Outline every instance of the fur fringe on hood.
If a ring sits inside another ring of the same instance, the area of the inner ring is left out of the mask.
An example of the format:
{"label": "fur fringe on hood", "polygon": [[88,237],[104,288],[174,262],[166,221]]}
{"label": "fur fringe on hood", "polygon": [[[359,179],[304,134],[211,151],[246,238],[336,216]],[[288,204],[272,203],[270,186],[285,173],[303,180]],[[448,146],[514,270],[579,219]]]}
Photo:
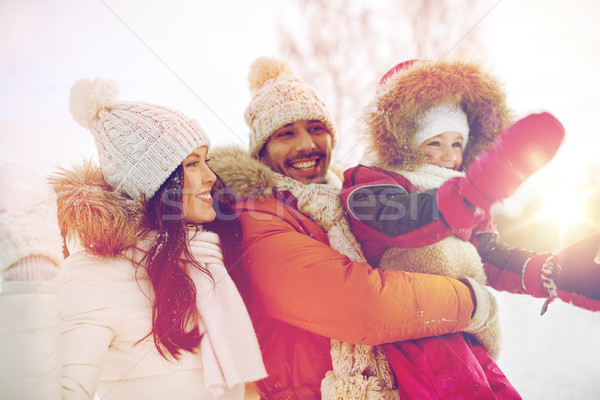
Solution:
{"label": "fur fringe on hood", "polygon": [[429,108],[447,102],[459,104],[467,115],[470,130],[468,142],[463,154],[463,168],[467,169],[469,165],[480,153],[491,145],[503,128],[507,126],[510,115],[506,105],[505,94],[499,82],[477,65],[463,62],[437,62],[417,61],[391,75],[389,79],[381,84],[376,95],[367,112],[366,118],[367,126],[366,139],[379,167],[409,170],[427,162],[427,155],[420,150],[414,138],[417,118]]}
{"label": "fur fringe on hood", "polygon": [[49,178],[57,195],[59,226],[64,237],[78,240],[90,253],[101,256],[115,256],[125,249],[137,244],[149,231],[144,212],[144,207],[141,202],[132,200],[124,195],[114,191],[112,187],[105,181],[100,168],[88,160],[79,165],[74,166],[71,170],[61,169]]}
{"label": "fur fringe on hood", "polygon": [[232,195],[238,200],[250,198],[255,198],[259,200],[272,196],[273,189],[276,185],[274,173],[270,168],[251,156],[248,150],[240,146],[233,145],[211,148],[209,155],[209,167],[221,178]]}

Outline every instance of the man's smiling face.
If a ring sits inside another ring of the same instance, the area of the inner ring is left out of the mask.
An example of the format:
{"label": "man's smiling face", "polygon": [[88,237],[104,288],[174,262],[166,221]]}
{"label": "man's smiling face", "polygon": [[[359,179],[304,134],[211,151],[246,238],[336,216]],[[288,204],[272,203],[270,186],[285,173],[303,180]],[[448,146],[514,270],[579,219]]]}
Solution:
{"label": "man's smiling face", "polygon": [[260,161],[269,166],[275,171],[299,181],[304,184],[325,182],[325,175],[330,163],[332,146],[332,140],[331,133],[321,121],[313,120],[300,120],[285,126],[275,131],[269,138],[260,154]]}

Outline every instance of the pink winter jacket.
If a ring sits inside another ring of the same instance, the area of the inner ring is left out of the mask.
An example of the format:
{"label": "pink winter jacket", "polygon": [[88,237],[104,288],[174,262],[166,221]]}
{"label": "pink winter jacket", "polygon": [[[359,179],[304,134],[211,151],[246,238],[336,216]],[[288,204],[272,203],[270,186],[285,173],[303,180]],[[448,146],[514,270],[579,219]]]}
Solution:
{"label": "pink winter jacket", "polygon": [[[387,344],[383,346],[397,379],[401,399],[520,399],[521,397],[496,364],[486,349],[469,334],[459,332],[439,336]],[[473,239],[476,244],[475,231],[496,231],[488,218],[476,228],[463,230],[459,232],[453,231],[440,217],[431,221],[414,215],[410,221],[405,221],[406,229],[393,238],[380,232],[370,223],[366,223],[356,218],[349,217],[349,222],[353,232],[362,245],[366,258],[376,265],[384,252],[391,247],[413,248],[429,245],[453,234],[465,240]],[[345,206],[351,209],[352,193],[358,188],[368,188],[375,194],[379,188],[385,189],[394,186],[402,187],[408,194],[420,192],[415,186],[402,175],[376,167],[367,167],[360,165],[345,172],[342,199]],[[417,201],[421,201],[420,207],[429,207],[435,212],[435,204],[426,204],[436,197],[434,193],[420,199],[414,198],[410,205],[417,208]],[[399,203],[391,203],[392,198],[387,198],[390,206],[400,207]],[[368,219],[374,217],[365,212],[361,217]],[[397,220],[390,219],[390,224],[398,224]],[[350,215],[357,216],[351,210]]]}

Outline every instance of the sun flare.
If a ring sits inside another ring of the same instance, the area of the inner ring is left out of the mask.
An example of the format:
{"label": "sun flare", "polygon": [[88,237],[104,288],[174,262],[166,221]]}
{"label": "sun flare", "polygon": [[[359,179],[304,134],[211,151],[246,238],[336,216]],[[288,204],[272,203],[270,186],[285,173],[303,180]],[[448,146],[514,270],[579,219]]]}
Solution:
{"label": "sun flare", "polygon": [[561,228],[564,228],[569,225],[587,220],[585,213],[585,204],[590,195],[590,191],[579,190],[575,188],[566,190],[562,188],[559,190],[551,190],[544,194],[544,199],[542,207],[537,216],[538,218],[547,220],[552,222]]}

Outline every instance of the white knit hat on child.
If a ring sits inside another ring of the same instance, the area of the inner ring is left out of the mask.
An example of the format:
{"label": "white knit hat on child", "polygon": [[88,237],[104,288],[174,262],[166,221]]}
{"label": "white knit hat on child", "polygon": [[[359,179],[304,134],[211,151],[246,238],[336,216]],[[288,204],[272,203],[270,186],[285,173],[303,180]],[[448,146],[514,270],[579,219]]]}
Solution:
{"label": "white knit hat on child", "polygon": [[427,110],[417,119],[418,127],[414,137],[419,145],[431,138],[445,132],[455,132],[460,133],[463,139],[462,146],[463,150],[468,142],[469,128],[467,116],[463,110],[457,105],[448,103],[444,103],[437,106],[432,107]]}
{"label": "white knit hat on child", "polygon": [[197,122],[176,111],[162,106],[139,102],[115,102],[118,92],[115,81],[96,79],[84,79],[77,81],[71,89],[69,103],[71,114],[78,123],[92,132],[98,152],[101,169],[105,179],[116,191],[123,192],[135,200],[143,198],[150,199],[170,175],[192,151],[201,146],[209,146],[209,139]]}
{"label": "white knit hat on child", "polygon": [[302,120],[317,120],[324,123],[332,136],[332,146],[335,146],[336,127],[325,105],[311,86],[296,77],[288,63],[274,58],[260,57],[252,63],[248,77],[250,91],[254,94],[245,112],[245,120],[250,129],[250,153],[256,157],[272,133],[283,126]]}

